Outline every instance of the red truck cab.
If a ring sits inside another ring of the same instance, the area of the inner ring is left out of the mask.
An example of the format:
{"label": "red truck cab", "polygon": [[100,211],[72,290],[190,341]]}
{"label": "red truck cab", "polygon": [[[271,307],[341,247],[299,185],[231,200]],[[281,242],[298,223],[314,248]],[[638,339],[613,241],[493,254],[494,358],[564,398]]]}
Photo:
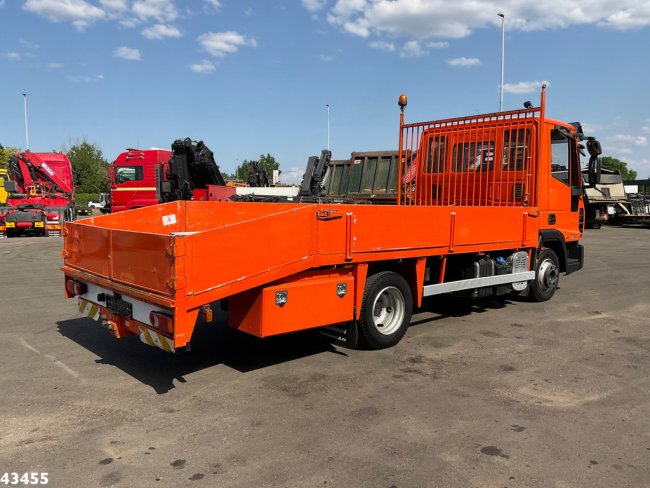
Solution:
{"label": "red truck cab", "polygon": [[139,150],[135,149],[126,149],[128,150],[118,155],[113,164],[109,169],[111,212],[117,212],[161,203],[156,191],[156,168],[160,165],[167,162],[171,157],[171,151],[162,149]]}
{"label": "red truck cab", "polygon": [[25,151],[11,156],[9,162],[9,179],[3,183],[8,194],[6,204],[0,207],[0,237],[23,234],[50,236],[60,236],[65,221],[74,220],[74,187],[71,163],[65,154],[55,153],[36,153]]}

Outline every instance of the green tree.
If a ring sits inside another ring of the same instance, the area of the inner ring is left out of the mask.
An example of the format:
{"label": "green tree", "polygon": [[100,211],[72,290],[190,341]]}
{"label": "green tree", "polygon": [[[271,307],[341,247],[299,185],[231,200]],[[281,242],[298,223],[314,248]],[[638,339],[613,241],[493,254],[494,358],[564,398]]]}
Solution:
{"label": "green tree", "polygon": [[607,156],[602,156],[604,157],[599,158],[603,168],[616,171],[620,171],[619,172],[622,178],[625,181],[635,180],[637,177],[637,172],[628,168],[627,163],[615,158]]}
{"label": "green tree", "polygon": [[[272,184],[273,170],[279,170],[280,165],[273,156],[267,153],[267,155],[261,154],[258,161],[260,168],[266,171],[267,177]],[[241,180],[246,181],[248,176],[249,160],[244,160],[241,164],[237,166],[233,176]]]}
{"label": "green tree", "polygon": [[15,154],[20,151],[18,148],[7,146],[9,147],[5,147],[0,144],[0,169],[5,169],[8,165],[8,161],[11,155]]}
{"label": "green tree", "polygon": [[106,192],[108,188],[107,172],[108,162],[103,156],[101,149],[85,140],[83,142],[74,144],[68,149],[64,151],[68,157],[71,163],[76,184],[76,190],[81,193],[95,193]]}

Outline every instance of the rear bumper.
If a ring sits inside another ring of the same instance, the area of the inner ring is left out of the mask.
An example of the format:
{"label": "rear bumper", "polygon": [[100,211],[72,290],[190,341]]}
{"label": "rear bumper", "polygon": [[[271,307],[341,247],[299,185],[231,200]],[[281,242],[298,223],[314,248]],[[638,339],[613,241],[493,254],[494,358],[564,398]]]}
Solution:
{"label": "rear bumper", "polygon": [[167,352],[175,353],[174,339],[168,335],[156,330],[150,326],[134,319],[129,319],[121,315],[115,313],[103,306],[88,301],[79,297],[79,310],[82,314],[91,318],[99,323],[113,336],[117,338],[122,338],[133,335],[138,335],[143,343],[155,347],[157,347]]}

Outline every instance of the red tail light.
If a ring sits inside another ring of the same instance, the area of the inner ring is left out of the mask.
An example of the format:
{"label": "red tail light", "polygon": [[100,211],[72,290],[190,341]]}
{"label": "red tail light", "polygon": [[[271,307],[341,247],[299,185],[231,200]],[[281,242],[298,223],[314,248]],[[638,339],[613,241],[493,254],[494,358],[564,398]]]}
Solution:
{"label": "red tail light", "polygon": [[66,289],[72,296],[85,294],[87,290],[87,285],[83,283],[80,283],[70,279],[66,284]]}
{"label": "red tail light", "polygon": [[152,311],[150,314],[150,322],[153,327],[158,330],[169,333],[173,333],[173,317],[165,313],[161,312]]}

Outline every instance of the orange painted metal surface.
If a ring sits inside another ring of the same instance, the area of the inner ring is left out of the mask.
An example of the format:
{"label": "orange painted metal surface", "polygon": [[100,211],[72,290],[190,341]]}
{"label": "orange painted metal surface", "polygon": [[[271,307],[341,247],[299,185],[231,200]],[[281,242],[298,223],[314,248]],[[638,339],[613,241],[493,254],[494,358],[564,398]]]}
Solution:
{"label": "orange painted metal surface", "polygon": [[[229,325],[259,337],[264,337],[336,323],[353,320],[354,290],[354,280],[351,272],[328,272],[308,279],[292,279],[278,284],[247,291],[229,298],[228,303],[229,312],[228,317]],[[286,302],[280,305],[276,303],[276,293],[286,294]],[[337,294],[338,287],[345,286],[345,293],[341,295]]]}
{"label": "orange painted metal surface", "polygon": [[[231,325],[261,336],[326,325],[359,316],[366,275],[379,262],[395,262],[412,284],[418,304],[428,257],[441,257],[433,280],[442,282],[448,265],[446,255],[536,249],[541,229],[557,229],[569,243],[580,239],[578,220],[583,199],[572,200],[572,176],[565,182],[552,168],[552,136],[559,126],[567,132],[575,132],[571,126],[545,118],[543,102],[540,108],[418,124],[401,124],[399,192],[397,205],[377,205],[179,201],[65,224],[64,274],[98,284],[125,295],[169,307],[174,313],[174,347],[183,347],[190,339],[201,306],[228,297]],[[269,305],[278,289],[289,289],[292,300],[283,307]],[[344,275],[348,291],[344,298],[332,298],[331,287]],[[327,297],[321,305],[317,304],[321,296]],[[568,144],[570,152],[578,148]]]}

